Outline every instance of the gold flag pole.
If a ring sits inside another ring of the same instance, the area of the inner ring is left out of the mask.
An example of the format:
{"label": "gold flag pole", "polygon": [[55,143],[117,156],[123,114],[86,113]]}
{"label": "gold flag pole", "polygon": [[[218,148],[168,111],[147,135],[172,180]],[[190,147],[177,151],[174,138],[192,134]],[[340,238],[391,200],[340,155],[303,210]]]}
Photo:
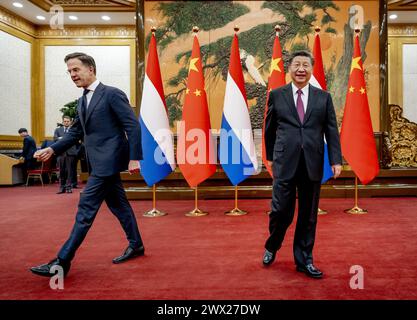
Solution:
{"label": "gold flag pole", "polygon": [[362,214],[366,214],[369,212],[365,209],[361,209],[363,208],[358,207],[358,179],[356,175],[355,176],[355,204],[353,208],[344,210],[344,212],[351,214],[358,214],[358,215]]}
{"label": "gold flag pole", "polygon": [[225,212],[225,215],[232,216],[239,216],[247,214],[247,211],[242,210],[238,208],[238,187],[236,184],[235,189],[235,205],[234,209],[233,209],[229,211]]}
{"label": "gold flag pole", "polygon": [[[278,25],[277,24],[274,28],[275,32],[276,32],[276,36],[279,37],[279,32],[281,31],[281,27]],[[270,215],[272,211],[270,210],[269,210],[265,212],[267,215]],[[273,188],[272,191],[273,193]]]}
{"label": "gold flag pole", "polygon": [[[324,215],[328,213],[328,212],[329,211],[325,210],[318,208],[318,215]],[[321,30],[322,29],[318,26],[316,26],[315,29],[316,34],[319,34]]]}
{"label": "gold flag pole", "polygon": [[185,214],[186,216],[191,217],[196,217],[208,215],[208,212],[204,212],[198,208],[198,186],[196,186],[194,190],[195,190],[195,206],[194,210],[191,211]]}
{"label": "gold flag pole", "polygon": [[318,209],[318,215],[324,215],[328,213],[328,211],[327,210],[323,210],[319,208]]}
{"label": "gold flag pole", "polygon": [[143,216],[146,217],[157,217],[166,215],[167,213],[160,211],[156,209],[156,186],[154,183],[153,188],[153,209],[149,211],[144,213]]}

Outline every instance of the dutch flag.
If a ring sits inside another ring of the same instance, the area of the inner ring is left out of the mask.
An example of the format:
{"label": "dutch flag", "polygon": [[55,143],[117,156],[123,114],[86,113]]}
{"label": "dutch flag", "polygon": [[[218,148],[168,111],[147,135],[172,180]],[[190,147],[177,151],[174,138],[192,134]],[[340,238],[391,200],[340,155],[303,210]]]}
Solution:
{"label": "dutch flag", "polygon": [[154,185],[175,170],[175,164],[173,136],[169,123],[163,88],[155,37],[153,33],[150,41],[146,72],[143,87],[143,94],[141,104],[139,120],[141,128],[141,139],[143,155],[143,160],[140,161],[141,169],[141,173],[148,186]]}
{"label": "dutch flag", "polygon": [[[315,39],[313,49],[313,54],[315,62],[312,75],[309,82],[312,85],[323,90],[327,90],[327,88],[322,58],[320,40],[319,34],[317,32]],[[324,137],[324,151],[323,172],[323,176],[321,182],[322,184],[329,180],[329,179],[333,177],[333,172],[330,164],[327,143]]]}
{"label": "dutch flag", "polygon": [[235,33],[232,44],[229,68],[226,85],[223,114],[220,135],[220,147],[219,154],[220,162],[226,174],[234,186],[237,185],[248,177],[256,173],[258,166],[252,130],[244,85],[244,81],[240,59],[238,39]]}

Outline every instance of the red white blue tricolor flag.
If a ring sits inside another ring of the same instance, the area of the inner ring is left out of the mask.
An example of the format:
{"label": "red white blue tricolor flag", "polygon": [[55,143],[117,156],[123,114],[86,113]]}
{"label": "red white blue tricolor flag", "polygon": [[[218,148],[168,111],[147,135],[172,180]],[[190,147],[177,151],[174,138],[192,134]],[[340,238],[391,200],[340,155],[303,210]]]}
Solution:
{"label": "red white blue tricolor flag", "polygon": [[[321,47],[319,34],[317,32],[315,39],[313,49],[313,56],[315,61],[312,75],[310,79],[310,84],[314,86],[323,90],[327,90],[327,86],[325,76],[323,64],[322,57]],[[324,141],[324,150],[323,171],[323,175],[321,183],[324,183],[329,180],[333,176],[333,172],[329,160],[328,149],[326,141]]]}
{"label": "red white blue tricolor flag", "polygon": [[155,37],[152,33],[150,43],[146,71],[143,87],[143,94],[141,103],[139,120],[141,129],[141,138],[143,158],[140,162],[141,168],[141,173],[148,186],[151,186],[163,179],[175,169],[175,162],[173,136],[169,123],[163,88]]}
{"label": "red white blue tricolor flag", "polygon": [[226,85],[223,113],[220,134],[219,157],[223,169],[233,185],[237,185],[248,177],[256,173],[258,166],[252,130],[244,85],[244,81],[240,59],[238,38],[235,33],[232,44],[229,68]]}

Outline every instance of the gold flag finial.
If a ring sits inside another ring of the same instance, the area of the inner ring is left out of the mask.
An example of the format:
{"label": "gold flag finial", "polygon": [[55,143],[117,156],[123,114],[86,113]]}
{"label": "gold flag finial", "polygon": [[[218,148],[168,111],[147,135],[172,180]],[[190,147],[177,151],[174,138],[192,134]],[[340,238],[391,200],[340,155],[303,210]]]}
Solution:
{"label": "gold flag finial", "polygon": [[155,35],[156,29],[156,27],[154,26],[151,27],[151,33],[152,31],[153,35]]}
{"label": "gold flag finial", "polygon": [[315,32],[318,33],[321,31],[321,28],[318,26],[315,27]]}
{"label": "gold flag finial", "polygon": [[238,25],[235,25],[234,28],[235,33],[239,32],[240,29],[239,29]]}
{"label": "gold flag finial", "polygon": [[192,33],[196,33],[195,34],[199,32],[199,28],[196,26],[194,26],[192,30],[194,32]]}
{"label": "gold flag finial", "polygon": [[280,30],[281,32],[281,27],[278,25],[277,24],[274,28],[277,36],[278,35],[279,35]]}
{"label": "gold flag finial", "polygon": [[355,32],[358,36],[361,31],[359,27],[357,26],[356,25]]}

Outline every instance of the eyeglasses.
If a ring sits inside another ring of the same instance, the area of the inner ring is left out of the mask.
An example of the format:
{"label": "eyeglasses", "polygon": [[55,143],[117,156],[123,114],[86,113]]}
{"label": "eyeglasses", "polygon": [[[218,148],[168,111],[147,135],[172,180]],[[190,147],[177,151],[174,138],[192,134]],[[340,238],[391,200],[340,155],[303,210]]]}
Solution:
{"label": "eyeglasses", "polygon": [[302,64],[298,63],[293,63],[289,66],[292,66],[290,67],[296,70],[300,69],[302,67],[303,69],[307,69],[307,70],[311,68],[312,67],[311,65],[306,63]]}

